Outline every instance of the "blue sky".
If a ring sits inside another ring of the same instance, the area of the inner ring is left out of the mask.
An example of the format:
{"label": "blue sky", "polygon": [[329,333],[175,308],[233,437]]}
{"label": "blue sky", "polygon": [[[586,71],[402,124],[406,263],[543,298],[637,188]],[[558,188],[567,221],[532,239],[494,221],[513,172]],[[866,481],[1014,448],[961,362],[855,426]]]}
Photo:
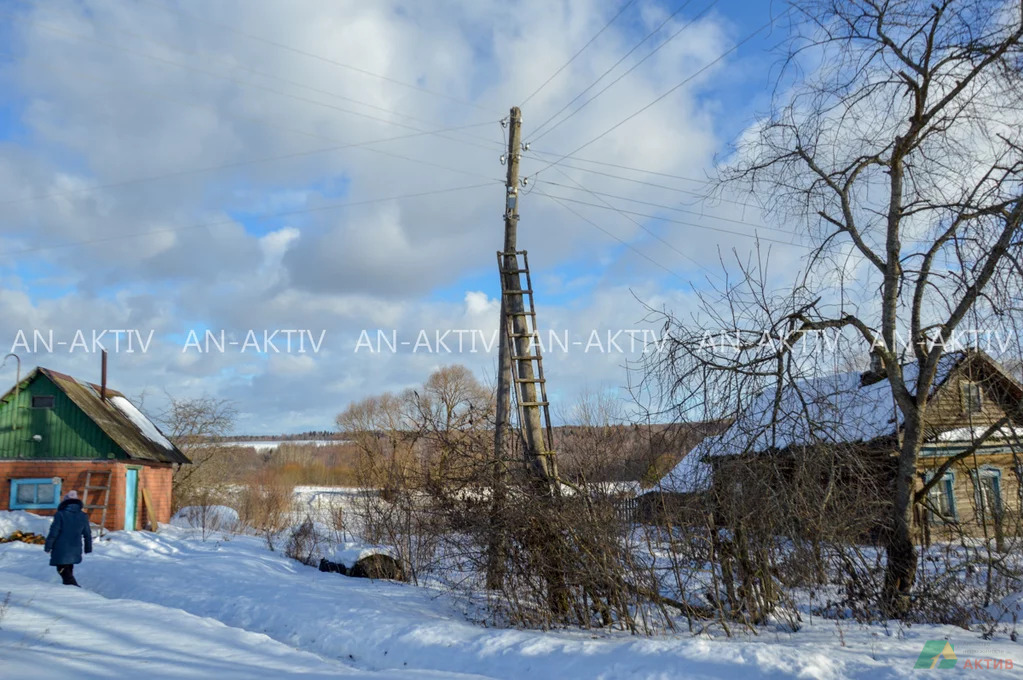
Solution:
{"label": "blue sky", "polygon": [[[348,401],[421,382],[439,365],[464,362],[482,375],[493,374],[493,356],[400,354],[370,360],[353,352],[352,341],[364,329],[392,329],[411,338],[421,329],[472,328],[488,334],[496,325],[497,280],[494,254],[501,243],[501,117],[579,49],[622,5],[590,0],[524,3],[514,14],[499,2],[333,4],[299,3],[291,10],[245,2],[137,3],[59,0],[0,4],[18,19],[0,22],[0,42],[13,46],[14,56],[0,54],[0,182],[7,205],[0,220],[0,341],[9,346],[18,331],[129,328],[153,330],[158,340],[147,354],[112,358],[125,393],[221,396],[237,403],[242,432],[322,430]],[[702,219],[668,209],[684,205],[748,225],[703,219],[709,225],[750,234],[760,215],[728,203],[703,203],[688,193],[703,186],[677,178],[707,176],[733,139],[767,109],[777,33],[760,35],[708,69],[707,73],[586,148],[565,170],[544,170],[522,197],[520,247],[529,249],[542,326],[579,334],[636,326],[649,304],[685,309],[722,252],[750,249],[754,239],[618,212],[622,210],[689,221]],[[719,56],[781,9],[780,3],[722,0],[689,29],[537,144],[537,149],[566,154],[617,124]],[[525,106],[524,136],[593,80],[679,5],[639,0]],[[321,353],[200,356],[181,349],[189,330],[323,330],[328,338]],[[569,400],[584,389],[616,389],[626,382],[622,356],[577,354],[550,361],[558,395]],[[97,360],[90,355],[23,356],[23,360],[91,377]],[[308,151],[466,124],[482,122],[481,127],[320,153]],[[657,37],[662,39],[709,5],[692,2]],[[537,173],[548,161],[527,153],[522,174]],[[645,55],[654,40],[611,73],[606,83]]]}

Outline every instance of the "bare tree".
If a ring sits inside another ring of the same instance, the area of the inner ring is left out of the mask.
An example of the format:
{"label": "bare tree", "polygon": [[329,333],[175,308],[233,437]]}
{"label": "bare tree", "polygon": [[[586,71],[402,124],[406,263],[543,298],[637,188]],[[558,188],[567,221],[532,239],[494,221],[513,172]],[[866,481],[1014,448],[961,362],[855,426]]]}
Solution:
{"label": "bare tree", "polygon": [[466,487],[480,485],[481,464],[487,461],[494,404],[494,394],[478,382],[469,370],[461,366],[447,366],[436,371],[419,387],[371,397],[349,405],[337,418],[337,426],[363,453],[359,477],[363,489],[357,509],[365,538],[387,544],[395,550],[406,572],[415,581],[432,560],[440,531],[440,515]]}
{"label": "bare tree", "polygon": [[233,426],[237,412],[232,401],[208,396],[187,399],[169,398],[169,405],[158,419],[167,435],[182,452],[192,461],[191,465],[180,466],[174,473],[173,482],[174,509],[195,503],[209,505],[218,500],[212,497],[219,495],[219,488],[229,480],[228,468],[229,464],[222,448],[217,445],[217,438],[229,434]]}
{"label": "bare tree", "polygon": [[410,417],[423,440],[427,480],[439,480],[441,484],[437,489],[452,488],[462,485],[476,473],[480,456],[490,447],[486,445],[494,415],[495,403],[493,391],[479,382],[469,369],[460,365],[452,365],[436,370],[420,388],[410,392]]}
{"label": "bare tree", "polygon": [[[891,389],[892,408],[898,415],[897,466],[887,529],[884,600],[890,613],[905,612],[915,580],[917,556],[911,537],[914,506],[928,491],[914,486],[931,389],[941,377],[942,355],[969,322],[1004,329],[1006,304],[994,295],[1009,292],[1011,309],[1019,307],[1023,213],[1023,114],[1023,4],[1016,0],[817,0],[791,3],[792,30],[772,112],[741,141],[721,187],[743,185],[764,200],[767,214],[798,228],[797,237],[811,247],[791,286],[780,290],[764,255],[740,264],[740,277],[704,299],[704,316],[694,322],[668,317],[676,342],[654,367],[678,404],[713,403],[731,415],[758,391],[790,381],[808,368],[794,350],[797,341],[824,332],[839,334],[865,355],[870,352]],[[707,344],[708,332],[728,341],[727,351]]]}

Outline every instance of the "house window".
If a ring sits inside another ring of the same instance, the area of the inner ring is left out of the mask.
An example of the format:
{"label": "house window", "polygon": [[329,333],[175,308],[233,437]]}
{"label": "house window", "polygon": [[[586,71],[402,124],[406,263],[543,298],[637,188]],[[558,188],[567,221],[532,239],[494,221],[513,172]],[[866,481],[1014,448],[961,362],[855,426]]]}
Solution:
{"label": "house window", "polygon": [[[940,520],[945,521],[953,521],[956,517],[956,507],[954,491],[954,478],[952,472],[948,472],[943,475],[940,481],[931,488],[928,495],[930,510],[937,515]],[[927,477],[929,482],[930,476]]]}
{"label": "house window", "polygon": [[972,471],[975,493],[975,502],[978,515],[982,508],[986,517],[995,517],[1001,514],[1003,507],[1001,493],[1001,471],[997,468],[984,466],[978,471]]}
{"label": "house window", "polygon": [[26,509],[52,509],[58,507],[61,494],[61,480],[57,478],[36,478],[32,479],[11,479],[10,501],[9,506],[11,510]]}
{"label": "house window", "polygon": [[967,414],[974,413],[979,413],[982,409],[982,397],[980,387],[976,382],[962,381],[960,385],[961,396],[963,412]]}
{"label": "house window", "polygon": [[55,397],[52,395],[33,395],[31,401],[32,408],[53,408],[55,403]]}

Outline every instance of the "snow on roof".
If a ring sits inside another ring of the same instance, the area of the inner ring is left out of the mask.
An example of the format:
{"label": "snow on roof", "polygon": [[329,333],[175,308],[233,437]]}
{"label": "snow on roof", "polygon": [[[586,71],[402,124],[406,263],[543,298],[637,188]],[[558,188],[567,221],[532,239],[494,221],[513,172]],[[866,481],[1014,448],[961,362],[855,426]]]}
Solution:
{"label": "snow on roof", "polygon": [[109,402],[125,415],[145,437],[151,441],[160,445],[169,450],[173,450],[173,445],[142,412],[137,409],[132,403],[122,396],[113,396],[109,398]]}
{"label": "snow on roof", "polygon": [[712,472],[710,465],[702,460],[702,456],[697,453],[698,447],[687,454],[665,477],[661,482],[660,488],[665,491],[680,493],[688,493],[706,490],[710,488],[710,484]]}
{"label": "snow on roof", "polygon": [[[986,425],[979,425],[972,427],[962,427],[938,432],[936,437],[930,440],[938,442],[972,442],[981,438],[990,426]],[[1004,426],[992,433],[991,442],[995,444],[995,440],[1002,440],[1023,441],[1023,428]]]}
{"label": "snow on roof", "polygon": [[[778,396],[773,388],[762,391],[740,412],[735,421],[724,433],[704,439],[663,479],[662,489],[679,492],[689,492],[706,488],[709,483],[710,467],[703,459],[713,456],[737,455],[801,445],[865,442],[894,433],[902,418],[896,406],[887,379],[863,386],[859,371],[815,377],[785,385]],[[963,355],[958,352],[941,357],[934,385],[942,384]],[[915,391],[918,367],[912,363],[903,366],[903,377],[910,391]]]}

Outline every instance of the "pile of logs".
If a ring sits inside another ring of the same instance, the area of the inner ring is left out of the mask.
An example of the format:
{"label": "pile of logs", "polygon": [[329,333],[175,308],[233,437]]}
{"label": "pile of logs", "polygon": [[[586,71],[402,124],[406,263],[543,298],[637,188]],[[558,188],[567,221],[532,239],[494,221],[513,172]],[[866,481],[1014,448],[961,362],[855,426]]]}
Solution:
{"label": "pile of logs", "polygon": [[45,544],[45,537],[37,534],[19,531],[15,531],[6,538],[0,536],[0,543],[5,543],[17,541],[37,545],[41,545]]}

